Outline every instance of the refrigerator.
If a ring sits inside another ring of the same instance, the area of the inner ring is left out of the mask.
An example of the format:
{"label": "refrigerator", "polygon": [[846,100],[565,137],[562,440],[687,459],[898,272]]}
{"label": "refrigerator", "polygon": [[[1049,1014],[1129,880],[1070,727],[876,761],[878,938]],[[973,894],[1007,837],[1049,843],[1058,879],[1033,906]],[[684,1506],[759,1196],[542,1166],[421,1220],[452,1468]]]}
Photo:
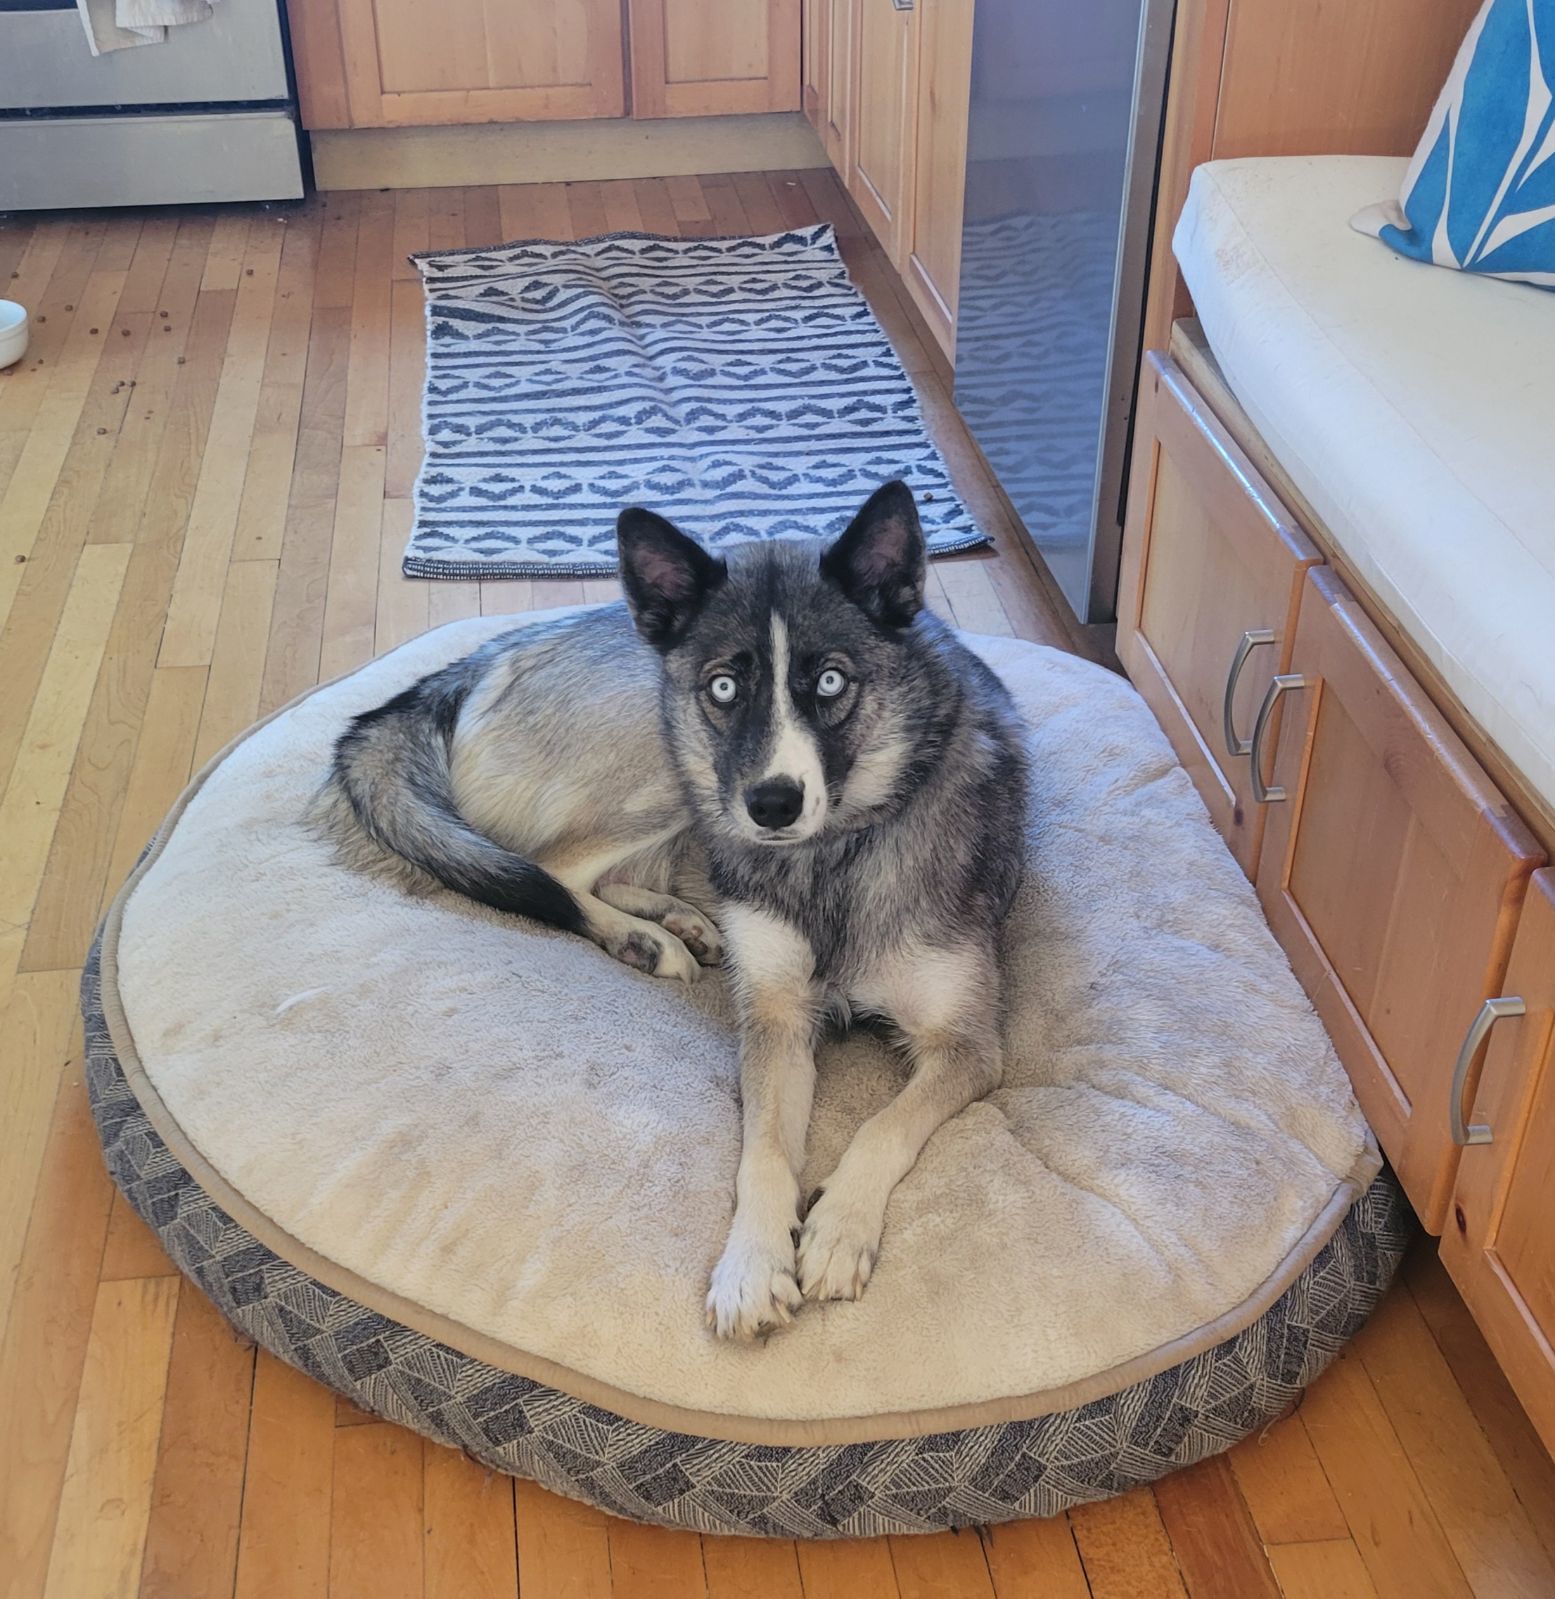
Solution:
{"label": "refrigerator", "polygon": [[1130,437],[1174,0],[976,0],[972,84],[954,396],[964,419],[1069,604],[1084,623],[1114,618]]}

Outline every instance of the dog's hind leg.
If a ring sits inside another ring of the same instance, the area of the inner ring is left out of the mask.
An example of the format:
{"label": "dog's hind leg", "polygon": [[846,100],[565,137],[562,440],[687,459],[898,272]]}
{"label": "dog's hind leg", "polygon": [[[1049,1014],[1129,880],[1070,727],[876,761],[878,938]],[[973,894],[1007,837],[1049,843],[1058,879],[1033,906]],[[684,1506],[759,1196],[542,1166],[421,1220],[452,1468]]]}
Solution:
{"label": "dog's hind leg", "polygon": [[724,944],[716,926],[692,905],[669,894],[635,886],[629,883],[607,881],[599,884],[596,890],[597,897],[629,915],[657,923],[683,943],[703,966],[719,966],[724,958]]}
{"label": "dog's hind leg", "polygon": [[[645,851],[640,841],[625,844],[591,845],[588,849],[548,854],[539,864],[571,892],[582,914],[584,934],[618,961],[652,975],[692,981],[700,974],[698,959],[672,926],[616,896],[625,885],[600,881],[606,873]],[[716,939],[716,932],[688,907],[683,908]],[[638,890],[650,903],[669,898],[664,895]]]}

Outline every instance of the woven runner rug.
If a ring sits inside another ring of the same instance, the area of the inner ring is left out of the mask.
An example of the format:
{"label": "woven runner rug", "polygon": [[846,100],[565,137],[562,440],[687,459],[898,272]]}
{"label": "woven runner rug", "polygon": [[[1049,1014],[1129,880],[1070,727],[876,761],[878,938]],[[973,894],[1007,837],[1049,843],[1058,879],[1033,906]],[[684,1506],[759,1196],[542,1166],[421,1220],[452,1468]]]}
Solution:
{"label": "woven runner rug", "polygon": [[942,555],[987,543],[952,490],[945,464],[927,436],[913,389],[876,319],[848,277],[829,224],[762,237],[682,239],[626,233],[570,243],[540,241],[420,256],[428,321],[428,369],[424,403],[425,459],[416,487],[414,527],[403,565],[408,575],[446,578],[590,576],[615,572],[615,516],[625,505],[646,504],[713,548],[743,540],[839,532],[874,487],[897,476],[916,492],[931,552]]}

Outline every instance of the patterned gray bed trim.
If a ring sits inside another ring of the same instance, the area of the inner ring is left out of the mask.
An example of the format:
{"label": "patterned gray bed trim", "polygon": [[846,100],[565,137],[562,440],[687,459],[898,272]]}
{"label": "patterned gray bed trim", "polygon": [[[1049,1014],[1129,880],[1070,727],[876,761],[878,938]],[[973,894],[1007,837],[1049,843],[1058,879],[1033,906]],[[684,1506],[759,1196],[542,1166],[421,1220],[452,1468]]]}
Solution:
{"label": "patterned gray bed trim", "polygon": [[1388,1285],[1415,1224],[1394,1178],[1385,1169],[1309,1266],[1263,1317],[1219,1346],[1102,1400],[1041,1418],[901,1440],[797,1447],[717,1441],[647,1426],[485,1363],[364,1307],[312,1278],[264,1246],[226,1215],[169,1152],[130,1090],[109,1037],[101,1002],[99,946],[94,945],[81,982],[89,1098],[111,1176],[175,1261],[243,1334],[363,1408],[465,1452],[482,1463],[630,1518],[708,1532],[810,1538],[911,1533],[1055,1514],[1077,1503],[1121,1493],[1228,1447],[1284,1412],[1363,1323]]}

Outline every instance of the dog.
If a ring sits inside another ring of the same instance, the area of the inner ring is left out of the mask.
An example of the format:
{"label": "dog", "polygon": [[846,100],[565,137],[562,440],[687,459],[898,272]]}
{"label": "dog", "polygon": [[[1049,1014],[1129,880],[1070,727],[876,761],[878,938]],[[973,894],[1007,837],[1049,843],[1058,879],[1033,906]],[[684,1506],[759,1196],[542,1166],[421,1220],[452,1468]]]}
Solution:
{"label": "dog", "polygon": [[[438,886],[590,938],[618,960],[660,977],[692,978],[700,965],[728,964],[740,1016],[743,1135],[732,1224],[706,1298],[707,1322],[720,1338],[756,1339],[789,1322],[805,1300],[856,1300],[876,1265],[887,1200],[935,1130],[1002,1080],[1001,927],[1020,880],[1027,786],[1019,718],[1001,681],[924,607],[926,546],[911,491],[894,481],[875,492],[836,541],[779,540],[712,555],[662,517],[638,507],[621,513],[617,533],[625,601],[504,634],[354,721],[339,740],[318,818],[348,860],[424,892]],[[800,1183],[822,1025],[855,1017],[882,1021],[899,1041],[913,1070],[899,1096],[860,1128],[835,1170],[802,1210]]]}

